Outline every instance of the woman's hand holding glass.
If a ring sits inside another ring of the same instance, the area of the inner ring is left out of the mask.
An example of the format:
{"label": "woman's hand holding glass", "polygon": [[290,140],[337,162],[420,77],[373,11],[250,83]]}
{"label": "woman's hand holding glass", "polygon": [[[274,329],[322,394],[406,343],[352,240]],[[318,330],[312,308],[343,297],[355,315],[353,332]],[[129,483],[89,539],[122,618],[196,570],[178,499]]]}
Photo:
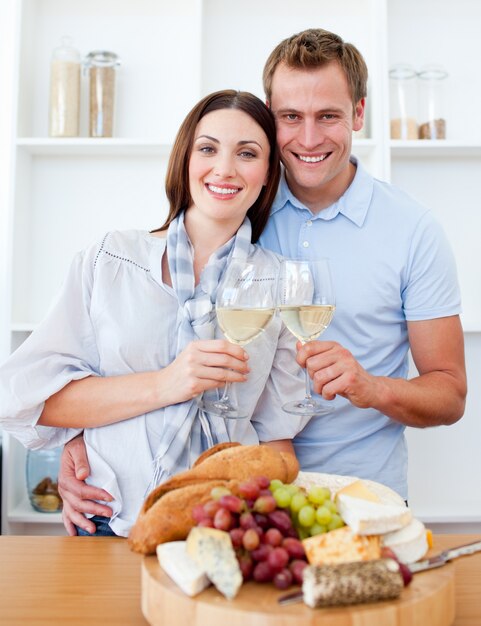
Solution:
{"label": "woman's hand holding glass", "polygon": [[[248,261],[233,260],[228,266],[217,291],[216,306],[217,321],[225,336],[231,343],[243,346],[252,341],[262,333],[275,314],[276,304],[277,268],[273,265]],[[205,395],[198,403],[206,412],[229,419],[240,419],[248,416],[229,399],[229,383],[226,382],[223,393],[221,398],[208,399]]]}
{"label": "woman's hand holding glass", "polygon": [[[294,260],[286,259],[281,262],[279,278],[278,301],[281,318],[287,327],[303,344],[320,336],[329,325],[333,317],[335,309],[335,302],[334,291],[329,266],[328,259],[312,260]],[[312,397],[310,387],[310,379],[306,369],[306,394],[304,399],[290,402],[282,406],[286,412],[299,415],[318,415],[329,413],[330,409],[320,403]]]}

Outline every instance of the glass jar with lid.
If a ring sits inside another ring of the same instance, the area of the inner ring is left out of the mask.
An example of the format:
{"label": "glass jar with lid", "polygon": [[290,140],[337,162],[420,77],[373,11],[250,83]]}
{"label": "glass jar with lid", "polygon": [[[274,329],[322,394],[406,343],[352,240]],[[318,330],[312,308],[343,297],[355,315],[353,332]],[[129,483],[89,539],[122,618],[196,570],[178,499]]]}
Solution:
{"label": "glass jar with lid", "polygon": [[58,491],[58,477],[60,462],[61,448],[51,449],[27,450],[26,467],[26,477],[27,489],[30,502],[34,509],[41,512],[51,513],[60,511],[62,508],[62,500]]}
{"label": "glass jar with lid", "polygon": [[60,45],[53,50],[50,68],[50,91],[49,114],[49,136],[54,137],[77,137],[79,133],[80,89],[80,53],[74,48],[70,37],[63,37]]}
{"label": "glass jar with lid", "polygon": [[400,63],[391,67],[389,71],[390,99],[390,135],[392,139],[413,140],[418,138],[417,111],[417,74],[415,69],[411,65],[404,63]]}
{"label": "glass jar with lid", "polygon": [[443,66],[433,64],[422,67],[418,74],[419,81],[419,139],[446,139],[446,120],[444,106],[444,92],[446,80],[449,74]]}
{"label": "glass jar with lid", "polygon": [[119,58],[115,53],[107,51],[93,51],[88,54],[85,60],[85,67],[89,75],[89,137],[112,137],[114,124],[116,69],[120,64]]}

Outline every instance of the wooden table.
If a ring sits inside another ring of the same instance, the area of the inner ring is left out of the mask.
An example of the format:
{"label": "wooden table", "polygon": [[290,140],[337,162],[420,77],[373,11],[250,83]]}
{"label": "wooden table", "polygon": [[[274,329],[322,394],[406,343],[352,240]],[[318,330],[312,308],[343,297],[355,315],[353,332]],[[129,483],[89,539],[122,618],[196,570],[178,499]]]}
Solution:
{"label": "wooden table", "polygon": [[[77,626],[146,626],[147,622],[142,615],[140,605],[140,575],[141,557],[131,552],[123,539],[112,538],[0,536],[0,626],[63,626],[68,623]],[[456,615],[455,626],[481,626],[481,553],[456,560]],[[481,539],[476,535],[439,535],[435,537],[435,551]]]}

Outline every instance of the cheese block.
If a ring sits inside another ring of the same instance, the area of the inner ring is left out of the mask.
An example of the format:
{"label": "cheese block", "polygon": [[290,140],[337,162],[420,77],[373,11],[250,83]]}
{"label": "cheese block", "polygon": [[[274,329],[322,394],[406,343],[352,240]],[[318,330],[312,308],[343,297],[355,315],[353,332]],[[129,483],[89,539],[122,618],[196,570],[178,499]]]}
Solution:
{"label": "cheese block", "polygon": [[354,534],[348,526],[343,527],[323,534],[320,534],[303,540],[303,544],[309,564],[318,566],[360,561],[366,561],[380,558],[381,552],[380,546],[381,541],[379,536],[362,536]]}
{"label": "cheese block", "polygon": [[156,550],[158,559],[161,567],[166,573],[180,588],[184,593],[190,596],[195,596],[210,585],[210,580],[204,572],[191,557],[187,554],[186,545],[186,541],[175,541],[157,545]]}
{"label": "cheese block", "polygon": [[355,534],[366,535],[382,534],[397,530],[409,524],[412,518],[412,513],[405,505],[401,506],[388,504],[378,503],[344,494],[340,493],[336,499],[339,512],[343,520],[352,530]]}
{"label": "cheese block", "polygon": [[344,494],[354,497],[378,503],[382,500],[371,490],[368,487],[364,481],[360,479],[358,479],[346,486],[341,489],[337,492],[337,496]]}
{"label": "cheese block", "polygon": [[194,527],[190,532],[187,538],[187,552],[204,572],[215,586],[226,598],[231,599],[235,597],[244,580],[228,533],[220,530],[204,527]]}
{"label": "cheese block", "polygon": [[424,524],[414,517],[409,524],[403,528],[383,535],[381,539],[383,546],[389,547],[400,561],[407,564],[415,562],[424,557],[429,548],[427,538],[426,530]]}

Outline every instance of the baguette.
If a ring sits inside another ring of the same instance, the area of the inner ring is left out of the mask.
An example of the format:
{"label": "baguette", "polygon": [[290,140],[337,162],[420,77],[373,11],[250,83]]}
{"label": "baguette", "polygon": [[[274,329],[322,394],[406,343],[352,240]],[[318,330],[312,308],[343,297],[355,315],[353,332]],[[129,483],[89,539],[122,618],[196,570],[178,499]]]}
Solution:
{"label": "baguette", "polygon": [[223,485],[236,494],[239,483],[259,475],[289,483],[295,479],[299,471],[299,465],[295,456],[264,445],[255,445],[247,446],[229,443],[216,445],[201,455],[191,469],[177,474],[154,489],[145,500],[135,524],[131,530],[128,541],[132,550],[145,554],[154,554],[158,544],[169,541],[185,539],[195,523],[192,517],[192,509],[197,504],[202,504],[210,499],[211,488]]}

